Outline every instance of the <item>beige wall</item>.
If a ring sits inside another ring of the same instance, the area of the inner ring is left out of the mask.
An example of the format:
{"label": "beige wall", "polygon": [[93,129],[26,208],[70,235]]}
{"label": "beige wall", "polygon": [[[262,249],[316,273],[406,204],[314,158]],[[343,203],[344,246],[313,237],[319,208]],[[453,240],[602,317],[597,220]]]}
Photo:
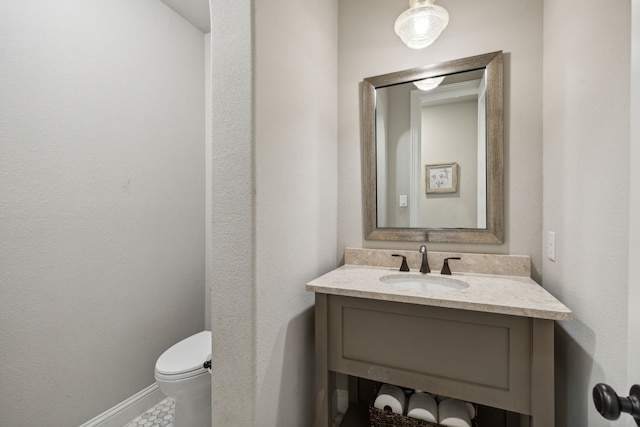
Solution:
{"label": "beige wall", "polygon": [[410,180],[409,163],[411,147],[410,128],[410,87],[406,85],[398,85],[383,89],[386,93],[388,115],[386,122],[386,166],[387,198],[386,209],[388,226],[399,227],[407,227],[410,221],[409,208],[398,208],[399,194],[409,195],[409,184]]}
{"label": "beige wall", "polygon": [[505,189],[506,239],[504,245],[473,245],[429,244],[431,250],[460,250],[470,252],[505,253],[531,255],[533,262],[534,277],[539,279],[541,267],[542,163],[542,72],[542,0],[517,1],[491,0],[480,2],[462,2],[450,0],[442,0],[438,3],[447,9],[451,17],[450,23],[436,43],[426,49],[414,51],[407,48],[393,32],[393,21],[407,6],[406,2],[393,2],[385,0],[342,0],[340,4],[339,71],[338,109],[339,115],[339,141],[338,248],[353,246],[418,249],[416,244],[367,241],[363,240],[360,153],[359,83],[366,77],[499,50],[505,52]]}
{"label": "beige wall", "polygon": [[627,360],[629,231],[630,69],[630,2],[622,2],[602,13],[602,3],[593,0],[583,1],[577,9],[573,1],[544,1],[544,231],[556,231],[556,262],[543,260],[543,285],[574,311],[574,320],[560,324],[557,330],[557,426],[600,426],[611,425],[596,412],[590,398],[591,388],[598,382],[607,382],[625,396],[631,384],[627,384],[627,364],[638,360]]}
{"label": "beige wall", "polygon": [[337,0],[236,2],[214,1],[212,5],[213,111],[213,279],[212,288],[213,368],[213,425],[230,426],[305,426],[313,416],[313,295],[305,291],[305,283],[336,266],[337,135]]}
{"label": "beige wall", "polygon": [[[629,329],[628,334],[629,340],[627,384],[640,384],[640,364],[629,362],[637,359],[640,349],[640,310],[636,310],[640,305],[640,120],[631,120],[630,151],[630,218],[629,243],[630,247],[629,278],[629,299],[628,304],[629,310]],[[631,110],[630,117],[640,117],[640,0],[632,0],[632,23]]]}
{"label": "beige wall", "polygon": [[[420,190],[420,208],[421,218],[419,223],[427,227],[439,228],[446,227],[477,228],[478,158],[478,99],[469,101],[441,104],[423,108],[422,115],[422,152]],[[428,164],[440,164],[454,162],[458,164],[457,192],[443,194],[426,193],[426,170],[424,166]]]}
{"label": "beige wall", "polygon": [[337,0],[263,0],[255,2],[255,81],[256,241],[257,388],[258,392],[257,410],[260,415],[256,426],[307,426],[313,417],[315,400],[313,395],[314,373],[313,294],[304,290],[306,282],[335,267],[336,240],[337,142]]}
{"label": "beige wall", "polygon": [[211,60],[211,33],[204,35],[204,52],[205,70],[204,77],[205,99],[205,330],[211,330],[211,295],[212,265],[212,172],[212,136],[212,83]]}
{"label": "beige wall", "polygon": [[0,424],[8,426],[77,426],[154,383],[153,369],[156,359],[168,346],[204,328],[204,91],[203,35],[156,0],[98,0],[90,2],[79,0],[9,0],[0,2],[0,372]]}
{"label": "beige wall", "polygon": [[212,131],[212,144],[211,237],[211,271],[212,379],[212,425],[234,425],[253,426],[255,411],[255,290],[254,207],[253,144],[253,101],[251,0],[239,0],[232,3],[224,0],[211,0]]}

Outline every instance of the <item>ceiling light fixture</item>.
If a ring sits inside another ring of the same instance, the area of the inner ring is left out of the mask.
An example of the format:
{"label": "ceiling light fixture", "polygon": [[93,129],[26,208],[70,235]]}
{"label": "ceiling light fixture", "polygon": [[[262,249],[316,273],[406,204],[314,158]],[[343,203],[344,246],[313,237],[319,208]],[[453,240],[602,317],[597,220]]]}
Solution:
{"label": "ceiling light fixture", "polygon": [[448,12],[443,8],[434,4],[436,0],[409,0],[409,9],[399,15],[395,22],[394,28],[396,33],[409,48],[416,49],[420,49],[431,45],[438,37],[448,24],[449,20]]}
{"label": "ceiling light fixture", "polygon": [[420,90],[425,91],[429,91],[438,87],[443,80],[444,80],[445,76],[440,76],[442,77],[437,77],[431,78],[415,81],[413,82],[416,87]]}

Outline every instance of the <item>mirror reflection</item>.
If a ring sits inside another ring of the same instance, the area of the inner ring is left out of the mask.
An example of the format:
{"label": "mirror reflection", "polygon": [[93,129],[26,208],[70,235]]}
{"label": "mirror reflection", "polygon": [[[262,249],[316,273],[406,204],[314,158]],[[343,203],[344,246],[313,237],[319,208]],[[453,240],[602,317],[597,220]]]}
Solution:
{"label": "mirror reflection", "polygon": [[486,228],[486,134],[485,130],[486,110],[486,68],[453,75],[415,81],[376,89],[377,217],[378,227],[444,228]]}
{"label": "mirror reflection", "polygon": [[481,243],[502,243],[502,52],[494,53],[368,78],[363,81],[363,136],[365,203],[365,226],[368,239]]}

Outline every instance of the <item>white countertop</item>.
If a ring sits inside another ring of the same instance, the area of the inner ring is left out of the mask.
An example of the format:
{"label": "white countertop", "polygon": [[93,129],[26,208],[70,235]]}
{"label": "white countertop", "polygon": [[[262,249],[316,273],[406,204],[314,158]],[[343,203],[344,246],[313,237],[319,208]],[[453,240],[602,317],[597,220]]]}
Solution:
{"label": "white countertop", "polygon": [[[395,268],[354,265],[344,265],[308,283],[306,289],[313,292],[363,298],[467,310],[555,320],[569,320],[573,316],[569,309],[533,280],[527,277],[465,273],[454,273],[450,276],[443,276],[465,281],[469,287],[458,290],[421,291],[401,288],[380,281],[381,276],[402,274],[421,276],[421,274],[413,272],[402,273]],[[439,277],[440,273],[429,273],[429,276]]]}

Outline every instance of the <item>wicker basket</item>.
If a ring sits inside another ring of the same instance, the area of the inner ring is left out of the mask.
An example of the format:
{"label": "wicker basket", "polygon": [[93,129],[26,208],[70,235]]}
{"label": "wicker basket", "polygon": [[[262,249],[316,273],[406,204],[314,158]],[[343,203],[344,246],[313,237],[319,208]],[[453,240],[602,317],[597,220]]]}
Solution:
{"label": "wicker basket", "polygon": [[369,409],[370,426],[373,427],[438,427],[438,424],[433,423],[418,419],[399,414],[395,414],[390,411],[387,411],[376,408],[370,404]]}

